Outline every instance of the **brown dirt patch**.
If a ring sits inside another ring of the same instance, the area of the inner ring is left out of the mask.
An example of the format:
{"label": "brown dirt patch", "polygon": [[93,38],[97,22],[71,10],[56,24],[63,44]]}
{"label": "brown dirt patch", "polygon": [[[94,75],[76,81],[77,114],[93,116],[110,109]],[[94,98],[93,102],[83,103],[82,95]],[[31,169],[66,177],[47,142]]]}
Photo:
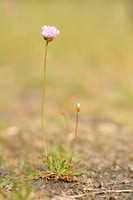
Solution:
{"label": "brown dirt patch", "polygon": [[[80,177],[79,177],[77,182],[70,183],[50,180],[51,181],[42,180],[32,181],[32,191],[37,195],[41,193],[42,195],[41,199],[43,199],[44,195],[50,198],[60,196],[66,196],[73,197],[76,199],[123,199],[133,199],[133,137],[133,133],[129,127],[121,126],[111,121],[103,119],[86,116],[81,116],[80,121],[77,142],[76,146],[79,153],[83,155],[80,159],[81,161],[78,168],[89,166],[89,169]],[[1,136],[3,142],[1,142],[3,151],[4,151],[4,157],[1,153],[1,160],[3,159],[4,164],[3,165],[4,171],[8,172],[9,169],[14,171],[14,173],[18,174],[18,166],[22,165],[22,170],[27,160],[30,160],[36,162],[38,152],[42,150],[42,140],[40,132],[41,132],[40,128],[25,130],[22,128],[14,127],[10,127],[2,131]],[[48,136],[48,141],[49,145],[59,144],[60,142],[67,139],[67,143],[71,144],[73,140],[73,133],[69,132],[67,137],[66,134],[61,134],[62,130],[55,126],[47,128]],[[79,160],[75,153],[75,160]],[[1,170],[1,175],[5,173]],[[69,128],[73,130],[74,126]],[[37,196],[32,199],[38,198]]]}

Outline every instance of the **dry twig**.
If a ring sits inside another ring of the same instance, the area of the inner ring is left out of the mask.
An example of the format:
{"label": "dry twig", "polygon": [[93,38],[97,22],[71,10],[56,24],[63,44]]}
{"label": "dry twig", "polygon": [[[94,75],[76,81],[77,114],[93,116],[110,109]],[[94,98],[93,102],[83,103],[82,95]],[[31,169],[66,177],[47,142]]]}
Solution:
{"label": "dry twig", "polygon": [[91,192],[91,190],[88,192],[84,194],[77,195],[73,196],[67,196],[70,197],[77,198],[84,197],[90,195],[100,195],[98,194],[102,195],[100,194],[113,193],[133,193],[133,189],[128,189],[126,190],[107,190],[95,191],[95,193],[93,189]]}

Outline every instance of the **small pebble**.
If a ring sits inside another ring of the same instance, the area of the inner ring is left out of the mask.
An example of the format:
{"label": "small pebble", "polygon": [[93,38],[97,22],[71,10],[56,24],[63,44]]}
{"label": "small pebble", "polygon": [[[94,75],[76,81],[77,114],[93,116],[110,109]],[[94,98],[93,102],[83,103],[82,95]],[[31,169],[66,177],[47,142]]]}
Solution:
{"label": "small pebble", "polygon": [[129,165],[128,168],[130,172],[133,172],[133,165]]}

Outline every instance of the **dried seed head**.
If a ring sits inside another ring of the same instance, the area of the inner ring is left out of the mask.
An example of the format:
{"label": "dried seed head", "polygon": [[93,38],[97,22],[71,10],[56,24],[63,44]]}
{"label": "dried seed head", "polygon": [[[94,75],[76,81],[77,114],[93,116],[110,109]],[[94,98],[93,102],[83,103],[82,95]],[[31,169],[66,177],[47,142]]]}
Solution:
{"label": "dried seed head", "polygon": [[78,113],[81,109],[80,103],[79,102],[76,106],[76,109]]}

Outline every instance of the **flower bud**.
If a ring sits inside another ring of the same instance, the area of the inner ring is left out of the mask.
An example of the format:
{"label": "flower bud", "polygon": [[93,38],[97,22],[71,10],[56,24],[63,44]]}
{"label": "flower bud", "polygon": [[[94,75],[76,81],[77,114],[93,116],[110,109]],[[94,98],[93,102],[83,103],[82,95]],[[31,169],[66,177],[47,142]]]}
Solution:
{"label": "flower bud", "polygon": [[61,114],[65,116],[66,114],[67,113],[63,110],[62,109]]}
{"label": "flower bud", "polygon": [[79,102],[76,106],[76,109],[78,113],[81,109],[80,103]]}

